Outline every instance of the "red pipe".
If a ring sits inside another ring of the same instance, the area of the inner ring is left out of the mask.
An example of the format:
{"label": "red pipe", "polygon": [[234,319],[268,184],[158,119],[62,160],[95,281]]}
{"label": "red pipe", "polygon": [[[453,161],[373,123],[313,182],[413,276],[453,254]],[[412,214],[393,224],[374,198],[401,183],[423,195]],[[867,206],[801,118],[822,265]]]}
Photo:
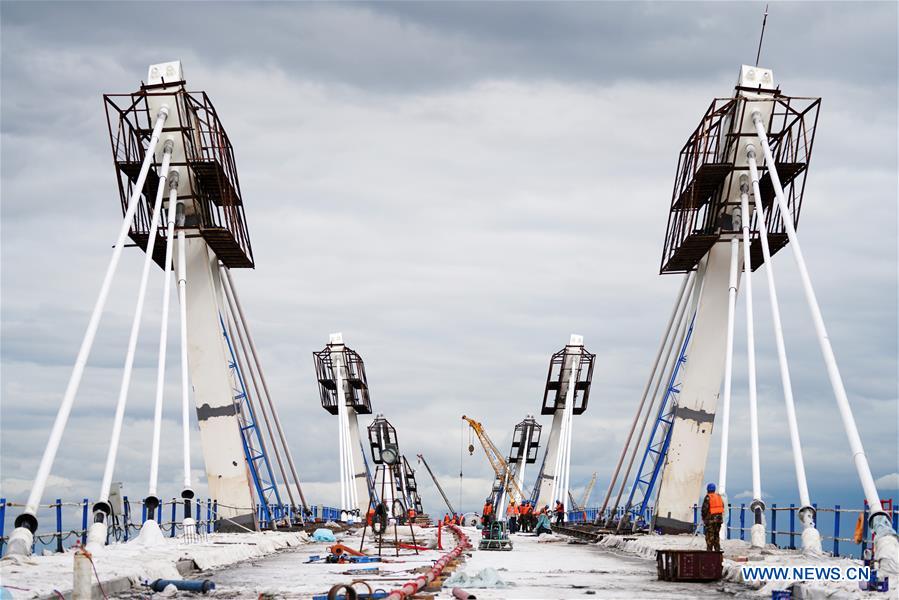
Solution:
{"label": "red pipe", "polygon": [[414,579],[407,582],[397,589],[391,591],[387,600],[401,600],[410,597],[425,587],[430,583],[437,579],[449,562],[459,557],[463,551],[471,546],[469,538],[459,527],[450,524],[446,526],[454,534],[457,539],[457,544],[454,549],[437,560],[431,569],[427,572]]}

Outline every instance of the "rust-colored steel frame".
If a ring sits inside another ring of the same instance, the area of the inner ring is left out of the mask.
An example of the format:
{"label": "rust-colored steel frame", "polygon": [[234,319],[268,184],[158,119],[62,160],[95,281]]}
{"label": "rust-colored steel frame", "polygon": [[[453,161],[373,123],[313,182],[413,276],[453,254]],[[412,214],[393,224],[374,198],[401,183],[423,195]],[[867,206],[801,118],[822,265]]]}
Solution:
{"label": "rust-colored steel frame", "polygon": [[[163,136],[179,136],[184,149],[184,159],[171,162],[171,167],[183,167],[190,175],[178,198],[195,209],[185,224],[185,229],[197,229],[224,265],[230,268],[252,268],[254,264],[232,145],[207,94],[203,92],[190,92],[176,82],[160,92],[159,86],[143,86],[139,91],[128,94],[104,94],[104,103],[122,210],[124,216],[149,141],[153,122],[148,100],[151,96],[176,97],[174,109],[178,117],[169,121],[180,125],[163,127]],[[129,234],[134,243],[145,250],[150,234],[151,210],[159,182],[158,163],[154,162],[144,186]],[[160,219],[159,229],[154,234],[158,236],[153,258],[161,267],[164,263],[165,245],[164,240],[165,219]]]}
{"label": "rust-colored steel frame", "polygon": [[[563,406],[566,399],[561,397],[562,378],[564,371],[564,364],[566,357],[570,354],[578,357],[573,367],[577,370],[577,380],[575,390],[573,414],[580,415],[586,410],[589,397],[596,355],[579,346],[567,346],[556,353],[551,357],[541,411],[542,415],[550,415]],[[576,348],[580,348],[580,352],[576,352]]]}
{"label": "rust-colored steel frame", "polygon": [[[808,166],[810,161],[820,106],[820,98],[787,97],[779,94],[768,98],[715,98],[699,124],[680,151],[659,273],[683,273],[695,270],[699,262],[722,236],[736,234],[729,219],[721,219],[728,207],[739,202],[727,202],[724,192],[738,185],[740,175],[748,173],[748,167],[736,165],[736,158],[746,143],[756,140],[754,129],[742,121],[750,119],[745,103],[771,102],[773,108],[766,127],[794,226],[798,225]],[[767,166],[762,165],[760,187],[772,255],[787,245],[787,238],[782,215],[774,200],[774,192]],[[754,212],[750,225],[751,245],[750,257],[753,271],[763,263],[757,217]],[[756,141],[757,153],[761,157],[761,149]]]}
{"label": "rust-colored steel frame", "polygon": [[[399,453],[399,448],[397,435],[395,427],[385,418],[379,414],[368,427],[367,431],[373,463],[377,465],[385,464],[382,455],[383,451],[391,445],[397,452],[397,462],[390,466],[395,469],[394,475],[401,475],[401,469],[397,468],[401,466],[404,459]],[[400,483],[395,483],[397,489],[401,489]]]}
{"label": "rust-colored steel frame", "polygon": [[[342,352],[347,372],[347,388],[345,392],[351,394],[351,400],[348,405],[359,414],[371,414],[372,411],[366,373],[363,360],[357,352],[345,346]],[[333,360],[333,353],[338,351],[332,350],[329,346],[324,349],[313,353],[322,406],[327,411],[333,415],[338,415],[338,404],[336,378]]]}

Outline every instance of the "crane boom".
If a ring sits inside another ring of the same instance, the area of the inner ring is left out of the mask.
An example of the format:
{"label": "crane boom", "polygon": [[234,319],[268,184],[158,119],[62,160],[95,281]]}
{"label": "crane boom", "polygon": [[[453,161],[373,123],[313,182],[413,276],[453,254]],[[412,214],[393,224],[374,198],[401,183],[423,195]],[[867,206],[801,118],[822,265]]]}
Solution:
{"label": "crane boom", "polygon": [[482,425],[478,422],[463,415],[462,419],[466,421],[477,436],[499,481],[503,483],[506,493],[520,503],[525,498],[525,494],[520,487],[509,465],[501,453],[486,433]]}
{"label": "crane boom", "polygon": [[436,486],[448,508],[451,514],[456,514],[455,510],[436,477],[424,458],[422,454],[418,454],[417,456],[419,460],[425,467]]}
{"label": "crane boom", "polygon": [[593,472],[591,479],[587,486],[580,506],[583,508],[586,508],[590,495],[595,485],[597,477],[597,473]]}

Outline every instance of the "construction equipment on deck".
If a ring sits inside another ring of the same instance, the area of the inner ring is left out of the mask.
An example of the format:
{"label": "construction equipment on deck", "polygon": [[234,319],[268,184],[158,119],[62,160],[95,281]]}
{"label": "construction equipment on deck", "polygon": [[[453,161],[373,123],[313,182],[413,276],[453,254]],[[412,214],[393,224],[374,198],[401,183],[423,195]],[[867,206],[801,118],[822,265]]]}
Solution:
{"label": "construction equipment on deck", "polygon": [[478,547],[479,550],[492,550],[511,551],[513,548],[505,522],[501,520],[491,522],[488,527],[483,530],[482,537]]}
{"label": "construction equipment on deck", "polygon": [[572,510],[579,511],[583,511],[586,507],[588,501],[596,482],[597,475],[596,471],[591,475],[591,479],[585,489],[582,501],[579,504],[575,502],[574,497],[569,490],[569,498]]}
{"label": "construction equipment on deck", "polygon": [[[518,483],[517,479],[512,475],[512,471],[508,463],[496,446],[488,436],[481,423],[463,415],[461,418],[467,422],[478,438],[496,475],[497,480],[503,482],[506,495],[519,503],[526,497]],[[469,446],[470,454],[473,454],[473,446]]]}
{"label": "construction equipment on deck", "polygon": [[436,477],[424,458],[422,454],[417,454],[419,462],[423,464],[431,477],[449,510],[450,514],[456,514],[455,510]]}

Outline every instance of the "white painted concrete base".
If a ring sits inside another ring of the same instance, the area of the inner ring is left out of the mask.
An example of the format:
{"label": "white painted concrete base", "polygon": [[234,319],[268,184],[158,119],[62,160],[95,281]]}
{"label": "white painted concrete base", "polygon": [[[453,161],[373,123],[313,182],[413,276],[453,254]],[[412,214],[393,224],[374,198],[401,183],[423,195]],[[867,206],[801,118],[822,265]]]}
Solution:
{"label": "white painted concrete base", "polygon": [[32,554],[33,534],[26,528],[17,526],[11,534],[8,541],[7,554],[13,555],[28,556]]}
{"label": "white painted concrete base", "polygon": [[765,526],[762,524],[754,524],[751,528],[750,538],[751,540],[751,546],[757,548],[763,548],[765,545]]}
{"label": "white painted concrete base", "polygon": [[820,532],[814,527],[806,527],[801,534],[801,546],[804,554],[818,555],[823,553],[821,538]]}
{"label": "white painted concrete base", "polygon": [[874,549],[875,557],[879,562],[879,570],[884,574],[892,575],[891,582],[891,588],[895,579],[899,579],[899,538],[895,535],[880,535],[875,538]]}
{"label": "white painted concrete base", "polygon": [[147,520],[143,525],[137,537],[135,539],[133,543],[146,546],[158,546],[163,545],[165,541],[163,534],[155,520]]}
{"label": "white painted concrete base", "polygon": [[74,554],[73,565],[73,577],[72,600],[93,600],[93,580],[94,576],[90,556],[81,549]]}
{"label": "white painted concrete base", "polygon": [[92,553],[101,549],[106,545],[107,537],[107,524],[104,522],[94,522],[89,526],[87,536],[87,541],[85,546],[88,551]]}

